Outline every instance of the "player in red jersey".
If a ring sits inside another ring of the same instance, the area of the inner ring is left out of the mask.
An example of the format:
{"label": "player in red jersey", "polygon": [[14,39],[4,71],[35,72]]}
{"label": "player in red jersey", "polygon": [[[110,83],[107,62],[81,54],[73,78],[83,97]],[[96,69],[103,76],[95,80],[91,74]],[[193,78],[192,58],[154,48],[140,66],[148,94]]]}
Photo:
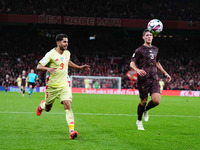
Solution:
{"label": "player in red jersey", "polygon": [[[138,48],[136,50],[132,57],[130,65],[130,67],[136,71],[138,75],[138,87],[140,95],[140,99],[141,99],[137,109],[138,119],[136,123],[138,130],[144,130],[142,122],[142,116],[144,112],[144,120],[148,122],[148,110],[153,108],[159,104],[160,103],[161,95],[159,81],[157,73],[157,69],[161,71],[166,77],[166,81],[168,82],[171,80],[171,76],[165,71],[159,61],[158,53],[159,49],[156,47],[152,45],[153,36],[151,32],[150,33],[147,29],[143,32],[143,36],[144,44]],[[152,100],[147,104],[148,96],[149,92]]]}

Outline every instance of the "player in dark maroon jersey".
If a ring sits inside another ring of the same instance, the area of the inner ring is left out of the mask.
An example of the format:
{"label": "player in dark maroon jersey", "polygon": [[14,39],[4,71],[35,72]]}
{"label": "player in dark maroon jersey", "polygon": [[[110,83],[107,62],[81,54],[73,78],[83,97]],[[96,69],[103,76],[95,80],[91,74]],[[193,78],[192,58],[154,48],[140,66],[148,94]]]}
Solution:
{"label": "player in dark maroon jersey", "polygon": [[[159,81],[157,73],[157,69],[161,71],[166,77],[166,82],[168,82],[171,80],[171,76],[165,71],[159,62],[158,52],[158,48],[152,45],[153,36],[151,32],[150,32],[146,29],[143,33],[142,37],[144,41],[144,44],[135,50],[135,52],[132,57],[130,65],[130,67],[136,71],[138,75],[138,86],[140,98],[141,100],[139,104],[137,109],[138,119],[136,123],[138,130],[144,130],[142,122],[142,116],[144,112],[144,120],[148,122],[148,110],[156,106],[160,103],[161,95]],[[152,100],[147,104],[148,96],[149,92]]]}
{"label": "player in dark maroon jersey", "polygon": [[10,83],[9,76],[7,73],[6,75],[4,83],[5,87],[5,92],[7,93],[9,86]]}
{"label": "player in dark maroon jersey", "polygon": [[22,79],[21,88],[21,92],[22,96],[24,96],[26,88],[27,77],[26,76],[26,71],[24,70],[23,69],[21,77]]}

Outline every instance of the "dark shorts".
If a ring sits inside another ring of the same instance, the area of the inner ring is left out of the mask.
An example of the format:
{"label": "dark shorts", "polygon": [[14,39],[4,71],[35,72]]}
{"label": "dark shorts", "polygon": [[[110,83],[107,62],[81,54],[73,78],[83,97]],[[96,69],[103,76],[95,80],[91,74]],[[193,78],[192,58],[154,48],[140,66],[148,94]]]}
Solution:
{"label": "dark shorts", "polygon": [[28,85],[32,85],[32,89],[33,88],[35,87],[35,83],[31,82],[28,82]]}
{"label": "dark shorts", "polygon": [[21,86],[25,87],[26,86],[26,82],[22,80]]}
{"label": "dark shorts", "polygon": [[143,99],[147,97],[148,97],[148,93],[150,93],[150,95],[154,93],[161,93],[160,88],[159,81],[154,79],[147,79],[145,80],[138,80],[138,86],[140,98]]}
{"label": "dark shorts", "polygon": [[5,84],[6,89],[7,88],[9,87],[9,83],[7,81]]}

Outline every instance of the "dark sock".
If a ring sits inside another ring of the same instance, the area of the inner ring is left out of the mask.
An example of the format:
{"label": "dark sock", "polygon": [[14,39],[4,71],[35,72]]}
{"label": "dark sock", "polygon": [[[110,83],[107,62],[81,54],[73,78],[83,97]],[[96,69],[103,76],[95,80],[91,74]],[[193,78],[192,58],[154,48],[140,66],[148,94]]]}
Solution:
{"label": "dark sock", "polygon": [[155,108],[153,107],[158,106],[156,105],[151,101],[153,100],[151,100],[146,107],[145,111],[146,109],[148,111],[150,109]]}
{"label": "dark sock", "polygon": [[142,120],[142,116],[144,111],[145,106],[142,106],[141,103],[139,103],[137,111],[138,116],[138,120]]}
{"label": "dark sock", "polygon": [[5,90],[7,94],[7,89],[5,89]]}
{"label": "dark sock", "polygon": [[25,90],[23,90],[23,95],[25,92]]}

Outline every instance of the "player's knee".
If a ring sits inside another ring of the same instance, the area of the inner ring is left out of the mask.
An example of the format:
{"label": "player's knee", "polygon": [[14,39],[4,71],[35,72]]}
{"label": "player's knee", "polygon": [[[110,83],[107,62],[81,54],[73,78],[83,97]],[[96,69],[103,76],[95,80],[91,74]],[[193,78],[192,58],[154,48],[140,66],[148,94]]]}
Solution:
{"label": "player's knee", "polygon": [[50,108],[45,108],[45,111],[48,112],[52,109]]}
{"label": "player's knee", "polygon": [[153,104],[156,106],[160,104],[160,100],[157,100],[153,101]]}
{"label": "player's knee", "polygon": [[53,105],[46,105],[45,107],[45,111],[48,112],[51,110],[52,106]]}
{"label": "player's knee", "polygon": [[71,109],[71,101],[67,100],[65,100],[61,102],[64,106],[64,108],[65,110],[70,109]]}
{"label": "player's knee", "polygon": [[146,106],[147,101],[141,101],[141,105],[144,106]]}

